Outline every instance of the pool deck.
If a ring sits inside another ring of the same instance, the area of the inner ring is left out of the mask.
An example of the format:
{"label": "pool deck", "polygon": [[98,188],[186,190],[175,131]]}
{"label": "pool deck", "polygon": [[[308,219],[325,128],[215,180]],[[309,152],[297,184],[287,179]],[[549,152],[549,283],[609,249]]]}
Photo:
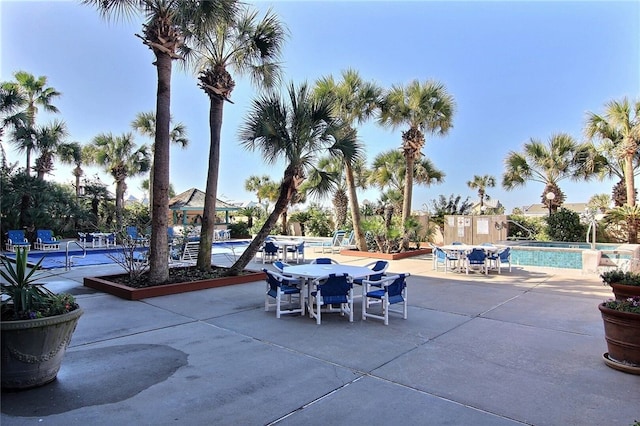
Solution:
{"label": "pool deck", "polygon": [[[354,425],[631,425],[640,418],[640,377],[611,369],[601,360],[606,347],[598,303],[611,296],[611,290],[603,286],[598,276],[557,269],[516,267],[499,275],[466,274],[435,272],[429,256],[391,261],[390,272],[408,272],[409,312],[407,321],[392,315],[389,327],[376,320],[361,321],[358,303],[354,323],[338,315],[325,315],[320,326],[307,317],[285,316],[277,320],[274,312],[264,312],[264,281],[136,301],[126,301],[82,286],[82,277],[113,273],[121,269],[115,265],[47,271],[44,279],[52,290],[73,292],[84,311],[56,381],[38,389],[12,393],[2,392],[1,425],[107,425],[120,424],[263,425],[267,424]],[[312,247],[306,251],[307,261],[317,256],[331,257],[342,263],[365,265],[371,259],[314,253]],[[262,268],[262,263],[248,265],[252,269]]]}

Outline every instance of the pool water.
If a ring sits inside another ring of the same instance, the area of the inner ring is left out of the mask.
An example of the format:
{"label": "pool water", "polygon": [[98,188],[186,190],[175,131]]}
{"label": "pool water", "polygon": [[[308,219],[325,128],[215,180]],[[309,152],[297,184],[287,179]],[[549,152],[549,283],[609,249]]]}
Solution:
{"label": "pool water", "polygon": [[[116,259],[123,256],[122,248],[95,249],[87,250],[86,255],[80,250],[69,251],[73,267],[92,266],[97,265],[112,264],[116,263]],[[63,251],[34,251],[28,253],[27,261],[30,266],[34,266],[42,258],[40,269],[49,269],[66,268],[66,253]],[[214,242],[212,246],[212,255],[221,254],[241,254],[248,245],[248,241],[236,241]],[[142,247],[134,250],[141,255],[149,249]],[[5,253],[5,256],[9,259],[15,260],[15,253]]]}

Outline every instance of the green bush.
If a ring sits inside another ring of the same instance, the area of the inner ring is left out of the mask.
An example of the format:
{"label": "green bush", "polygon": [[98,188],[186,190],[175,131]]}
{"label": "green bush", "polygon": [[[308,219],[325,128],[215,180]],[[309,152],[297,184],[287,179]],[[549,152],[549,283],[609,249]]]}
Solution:
{"label": "green bush", "polygon": [[575,212],[561,207],[560,210],[552,214],[546,218],[547,224],[547,232],[552,241],[563,241],[567,242],[584,240],[586,235],[586,226],[580,222],[580,216]]}

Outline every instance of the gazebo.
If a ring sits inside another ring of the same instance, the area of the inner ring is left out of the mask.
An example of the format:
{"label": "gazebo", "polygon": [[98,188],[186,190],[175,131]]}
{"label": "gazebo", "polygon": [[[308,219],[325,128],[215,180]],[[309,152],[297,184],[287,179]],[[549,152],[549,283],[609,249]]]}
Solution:
{"label": "gazebo", "polygon": [[[169,220],[174,225],[196,225],[201,223],[202,216],[204,208],[205,193],[195,188],[192,188],[182,193],[177,195],[169,200],[169,207],[171,216]],[[221,225],[230,223],[230,213],[238,210],[241,208],[217,199],[216,202],[216,213],[221,212],[225,212],[225,221],[217,223]]]}

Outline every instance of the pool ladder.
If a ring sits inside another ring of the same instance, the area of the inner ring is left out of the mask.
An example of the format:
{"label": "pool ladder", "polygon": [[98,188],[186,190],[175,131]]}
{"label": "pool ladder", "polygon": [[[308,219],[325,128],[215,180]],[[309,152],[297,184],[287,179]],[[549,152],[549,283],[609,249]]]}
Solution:
{"label": "pool ladder", "polygon": [[[73,263],[73,258],[76,257],[81,258],[85,258],[87,253],[86,248],[83,244],[82,246],[78,241],[68,241],[66,247],[65,268],[65,270],[70,270]],[[82,256],[69,256],[69,246],[70,244],[74,244],[81,248],[83,252]]]}

